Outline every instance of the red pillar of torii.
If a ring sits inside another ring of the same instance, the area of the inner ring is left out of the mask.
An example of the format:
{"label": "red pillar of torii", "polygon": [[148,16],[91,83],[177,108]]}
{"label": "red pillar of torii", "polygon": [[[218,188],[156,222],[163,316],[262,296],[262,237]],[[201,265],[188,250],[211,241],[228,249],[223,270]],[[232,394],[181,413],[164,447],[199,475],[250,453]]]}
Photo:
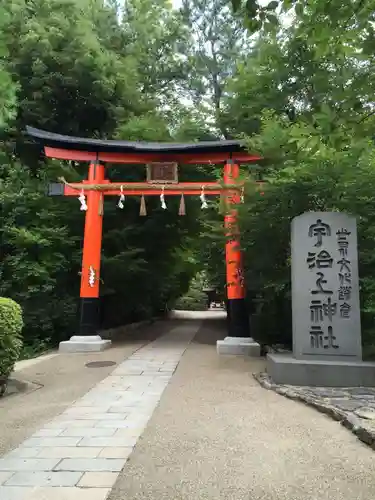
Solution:
{"label": "red pillar of torii", "polygon": [[[227,202],[227,211],[225,217],[225,225],[227,236],[226,249],[227,301],[229,336],[236,337],[250,337],[248,313],[245,301],[246,294],[237,221],[237,211],[235,207],[241,200],[241,186],[238,181],[240,163],[258,162],[261,158],[247,153],[239,141],[211,141],[187,144],[145,143],[84,139],[46,132],[35,128],[27,127],[27,133],[42,145],[46,156],[51,158],[74,161],[84,161],[89,163],[89,172],[88,179],[80,183],[71,183],[63,182],[50,184],[49,194],[79,197],[82,210],[86,211],[83,249],[80,296],[81,300],[81,311],[79,335],[72,337],[71,341],[75,341],[75,349],[70,348],[66,350],[87,350],[86,340],[90,340],[91,344],[90,350],[100,350],[106,346],[97,335],[100,324],[99,299],[101,251],[104,196],[134,195],[139,196],[160,196],[164,201],[164,196],[175,195],[193,195],[197,196],[224,195]],[[177,179],[171,180],[159,180],[155,185],[151,179],[143,183],[112,183],[105,178],[105,163],[141,164],[171,163],[178,164],[224,164],[223,185],[216,182],[189,182],[179,183]]]}
{"label": "red pillar of torii", "polygon": [[[245,301],[246,297],[246,291],[243,271],[242,252],[240,246],[240,237],[237,219],[237,209],[234,207],[241,202],[241,194],[236,190],[231,196],[228,196],[228,206],[224,220],[224,224],[226,232],[226,273],[227,295],[228,332],[230,337],[250,337],[248,312]],[[239,176],[239,165],[230,160],[225,163],[223,177],[224,181],[224,185],[229,185],[237,181]]]}

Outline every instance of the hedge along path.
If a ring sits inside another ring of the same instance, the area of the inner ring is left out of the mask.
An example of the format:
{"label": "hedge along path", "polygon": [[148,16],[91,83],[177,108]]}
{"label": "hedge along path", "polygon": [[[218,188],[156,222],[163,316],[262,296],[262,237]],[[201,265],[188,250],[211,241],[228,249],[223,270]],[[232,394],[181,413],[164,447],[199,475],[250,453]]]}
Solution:
{"label": "hedge along path", "polygon": [[11,299],[3,297],[0,297],[0,397],[4,395],[7,385],[7,381],[13,370],[14,366],[20,355],[22,347],[22,336],[21,336],[23,325],[22,311],[21,306]]}

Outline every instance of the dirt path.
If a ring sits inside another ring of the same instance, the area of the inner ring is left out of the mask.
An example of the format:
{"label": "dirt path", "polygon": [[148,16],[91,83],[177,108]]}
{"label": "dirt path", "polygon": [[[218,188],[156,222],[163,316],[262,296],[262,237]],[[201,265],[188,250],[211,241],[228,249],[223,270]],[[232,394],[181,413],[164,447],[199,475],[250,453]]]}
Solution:
{"label": "dirt path", "polygon": [[216,322],[206,322],[186,352],[147,427],[115,485],[108,500],[196,500],[200,499],[251,500],[373,500],[375,496],[375,453],[337,423],[310,408],[263,389],[251,378],[251,373],[262,368],[263,360],[244,361],[234,358],[218,358],[215,348],[215,339],[225,335]]}

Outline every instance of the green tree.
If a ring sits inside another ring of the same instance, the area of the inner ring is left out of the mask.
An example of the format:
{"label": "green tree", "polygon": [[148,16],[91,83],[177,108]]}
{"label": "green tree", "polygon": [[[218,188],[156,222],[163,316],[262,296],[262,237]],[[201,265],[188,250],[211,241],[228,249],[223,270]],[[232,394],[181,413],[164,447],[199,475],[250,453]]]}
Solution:
{"label": "green tree", "polygon": [[227,131],[221,122],[222,102],[225,92],[226,82],[235,74],[239,60],[248,48],[248,39],[239,16],[233,16],[226,0],[183,0],[181,11],[185,25],[190,31],[190,43],[188,49],[189,76],[187,80],[189,96],[205,118],[220,135],[227,136]]}
{"label": "green tree", "polygon": [[0,295],[13,298],[21,304],[24,311],[26,344],[42,339],[48,341],[55,334],[55,340],[59,340],[61,332],[72,327],[75,314],[76,300],[73,293],[78,294],[78,286],[72,288],[73,282],[71,272],[74,267],[76,277],[78,270],[74,265],[74,260],[77,256],[77,242],[64,224],[68,222],[64,213],[64,207],[57,208],[53,200],[45,196],[45,185],[43,181],[46,177],[34,178],[27,167],[21,165],[3,153],[1,157],[0,174],[0,239],[2,243],[0,251]]}
{"label": "green tree", "polygon": [[[45,196],[45,187],[49,180],[56,181],[60,174],[72,181],[81,179],[87,175],[86,166],[43,160],[38,149],[22,133],[27,124],[70,135],[146,140],[172,140],[159,97],[164,85],[151,85],[157,66],[149,37],[147,41],[150,50],[145,55],[137,33],[142,27],[145,36],[148,32],[139,22],[138,17],[126,14],[121,18],[114,2],[56,0],[27,2],[18,0],[6,6],[8,20],[2,32],[8,53],[4,60],[4,66],[17,86],[18,105],[11,133],[6,132],[0,172],[1,293],[19,301],[25,313],[25,342],[44,346],[48,338],[55,342],[69,336],[75,330],[83,225],[83,216],[75,199],[50,199]],[[190,216],[182,219],[177,216],[177,200],[168,201],[168,212],[161,211],[154,200],[147,205],[153,216],[142,220],[138,216],[138,200],[127,200],[124,212],[116,208],[116,201],[112,199],[105,203],[103,254],[103,320],[106,327],[151,316],[163,309],[168,301],[180,295],[185,289],[195,268],[182,260],[178,249],[183,248],[188,233],[194,237],[201,225],[192,208]],[[111,180],[138,180],[145,177],[144,167],[123,168],[109,165],[107,173]],[[160,3],[160,9],[154,12],[155,34],[164,43],[165,34],[161,28],[168,14],[173,22],[174,14]],[[165,63],[165,77],[174,85],[172,69],[168,77],[167,64],[175,64],[172,55]]]}
{"label": "green tree", "polygon": [[[313,125],[299,121],[294,123],[271,113],[264,114],[261,131],[249,140],[249,146],[271,159],[266,172],[267,184],[261,197],[252,184],[248,186],[245,205],[240,210],[240,217],[243,245],[245,250],[246,278],[262,296],[263,308],[257,318],[255,335],[262,341],[291,343],[290,266],[290,225],[292,218],[306,211],[342,211],[355,215],[358,223],[359,241],[362,314],[365,346],[374,342],[372,319],[375,311],[374,290],[375,291],[373,246],[375,214],[371,193],[375,180],[374,172],[374,152],[371,138],[364,133],[362,139],[350,135],[350,128],[344,125],[337,127],[334,133],[326,134]],[[280,151],[275,155],[276,144]]]}
{"label": "green tree", "polygon": [[[373,103],[373,52],[369,47],[369,23],[360,9],[354,9],[348,18],[348,11],[343,4],[330,19],[331,4],[325,8],[322,2],[313,2],[301,9],[296,9],[296,23],[286,29],[282,28],[259,39],[256,49],[231,83],[232,96],[226,101],[228,116],[232,116],[232,127],[249,135],[248,144],[251,151],[261,154],[266,160],[261,169],[267,182],[264,196],[260,196],[253,183],[249,183],[240,219],[248,281],[262,294],[263,307],[257,317],[255,335],[263,341],[291,341],[290,274],[290,223],[293,217],[309,210],[340,210],[357,216],[359,234],[361,293],[364,339],[366,345],[373,343],[372,319],[374,312],[374,284],[372,255],[374,216],[368,189],[373,185],[373,136],[374,132]],[[348,31],[341,28],[349,25],[352,29]],[[370,4],[363,2],[364,9]]]}
{"label": "green tree", "polygon": [[170,0],[130,0],[125,3],[124,10],[124,15],[121,26],[128,41],[125,51],[132,58],[139,74],[140,89],[143,95],[157,98],[158,105],[166,106],[171,104],[170,100],[174,93],[180,90],[180,86],[186,75],[184,54],[186,41],[188,34],[186,29],[181,23],[181,16],[172,9]]}
{"label": "green tree", "polygon": [[335,0],[328,2],[321,0],[270,0],[266,2],[258,0],[231,0],[234,12],[239,13],[243,16],[245,24],[250,31],[255,32],[261,29],[274,30],[279,26],[280,15],[288,14],[298,20],[315,20],[306,29],[306,25],[301,33],[313,40],[324,38],[329,39],[334,31],[345,36],[344,31],[353,28],[360,28],[366,25],[370,27],[374,14],[374,0]]}
{"label": "green tree", "polygon": [[18,0],[7,5],[10,20],[5,29],[4,34],[11,57],[7,60],[7,68],[19,85],[18,97],[19,105],[16,127],[21,132],[27,124],[37,126],[56,132],[87,136],[105,136],[112,133],[124,111],[131,115],[139,101],[140,95],[136,87],[136,74],[132,67],[131,59],[121,59],[113,52],[104,48],[92,28],[92,21],[86,14],[84,6],[69,0],[36,0],[31,4],[22,0]]}
{"label": "green tree", "polygon": [[[263,156],[265,161],[254,167],[254,175],[261,171],[267,183],[262,197],[251,175],[247,185],[244,205],[240,206],[240,224],[245,263],[247,287],[259,294],[258,312],[253,321],[254,334],[261,342],[291,342],[290,267],[290,224],[293,217],[309,210],[341,210],[357,216],[359,235],[363,339],[368,353],[374,344],[373,317],[374,313],[373,238],[374,219],[371,194],[373,183],[373,143],[374,131],[373,95],[374,53],[371,2],[357,2],[351,10],[348,2],[294,2],[294,23],[288,26],[272,22],[272,30],[258,17],[259,24],[251,30],[260,30],[252,50],[245,59],[240,61],[237,72],[227,83],[222,115],[230,134],[247,137],[248,149]],[[219,220],[216,222],[217,236],[213,233],[204,235],[210,242],[211,269],[219,269],[223,259]],[[273,1],[273,9],[291,8],[292,2],[277,6]],[[247,2],[248,7],[256,2]]]}
{"label": "green tree", "polygon": [[199,311],[207,309],[207,295],[203,292],[204,284],[204,274],[199,273],[191,280],[189,288],[185,295],[181,296],[177,301],[175,306],[177,310],[182,310]]}
{"label": "green tree", "polygon": [[374,79],[373,75],[374,63],[373,51],[368,49],[368,26],[340,34],[332,30],[330,38],[309,38],[306,34],[312,30],[311,25],[316,26],[310,17],[293,26],[268,35],[264,33],[255,46],[254,51],[240,68],[237,75],[229,84],[229,96],[226,102],[226,115],[232,131],[243,132],[250,134],[257,131],[260,115],[264,109],[273,109],[280,114],[285,114],[292,121],[303,116],[310,121],[316,112],[331,110],[331,123],[341,120],[348,121],[356,128],[356,123],[360,124],[359,131],[363,130],[362,123],[372,116],[372,106],[374,87]]}
{"label": "green tree", "polygon": [[6,127],[10,119],[14,116],[16,105],[15,95],[16,87],[4,63],[5,59],[8,55],[6,44],[6,40],[3,34],[3,30],[8,20],[7,14],[4,8],[0,7],[0,85],[0,131]]}

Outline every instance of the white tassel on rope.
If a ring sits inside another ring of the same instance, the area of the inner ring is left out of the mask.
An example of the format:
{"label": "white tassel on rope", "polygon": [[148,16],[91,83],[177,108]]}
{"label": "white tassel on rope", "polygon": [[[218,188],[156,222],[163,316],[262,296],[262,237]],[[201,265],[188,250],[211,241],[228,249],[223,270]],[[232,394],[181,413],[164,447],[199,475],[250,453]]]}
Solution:
{"label": "white tassel on rope", "polygon": [[201,205],[201,209],[205,209],[209,207],[208,206],[206,199],[204,190],[204,186],[202,186],[201,195],[200,194]]}
{"label": "white tassel on rope", "polygon": [[86,202],[86,198],[83,190],[82,190],[79,197],[78,198],[81,204],[80,210],[83,211],[87,211],[88,207]]}
{"label": "white tassel on rope", "polygon": [[160,196],[161,206],[161,208],[165,210],[166,208],[167,210],[167,206],[165,202],[164,191],[164,185],[162,188],[162,192]]}
{"label": "white tassel on rope", "polygon": [[125,208],[124,207],[125,195],[123,193],[123,187],[121,184],[120,191],[121,191],[120,198],[118,203],[118,207],[121,209]]}

